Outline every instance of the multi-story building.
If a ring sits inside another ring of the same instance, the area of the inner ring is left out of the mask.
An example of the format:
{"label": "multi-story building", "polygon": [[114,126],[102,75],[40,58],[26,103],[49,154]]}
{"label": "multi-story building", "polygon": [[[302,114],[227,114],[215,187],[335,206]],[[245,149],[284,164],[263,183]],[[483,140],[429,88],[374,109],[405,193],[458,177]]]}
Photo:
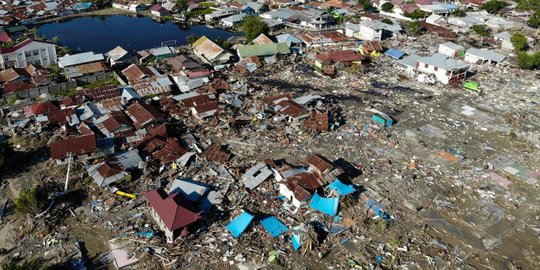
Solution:
{"label": "multi-story building", "polygon": [[0,51],[1,56],[0,59],[0,68],[3,70],[11,68],[23,68],[30,64],[35,65],[39,65],[45,67],[57,63],[56,45],[51,43],[26,39],[26,40],[10,48],[1,48]]}

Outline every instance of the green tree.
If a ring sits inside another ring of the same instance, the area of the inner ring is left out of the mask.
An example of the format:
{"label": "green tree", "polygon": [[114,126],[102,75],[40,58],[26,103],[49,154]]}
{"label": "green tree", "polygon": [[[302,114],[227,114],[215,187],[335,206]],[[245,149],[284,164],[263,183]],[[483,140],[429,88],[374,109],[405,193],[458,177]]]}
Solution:
{"label": "green tree", "polygon": [[466,15],[466,11],[462,9],[459,9],[452,12],[453,17],[454,16],[459,17],[465,17]]}
{"label": "green tree", "polygon": [[476,34],[480,36],[485,37],[490,35],[490,33],[488,29],[485,25],[473,25],[471,28],[472,31]]}
{"label": "green tree", "polygon": [[520,0],[518,1],[518,5],[517,7],[522,10],[536,11],[540,11],[540,1],[536,0]]}
{"label": "green tree", "polygon": [[385,3],[381,5],[381,9],[382,11],[390,13],[393,10],[394,6],[392,3],[388,2]]}
{"label": "green tree", "polygon": [[0,143],[0,169],[3,168],[6,163],[7,159],[10,155],[13,149],[9,143],[10,142],[5,141]]}
{"label": "green tree", "polygon": [[18,198],[16,198],[14,202],[15,206],[17,212],[21,213],[32,214],[37,214],[45,205],[45,201],[43,195],[39,192],[37,188],[31,188],[21,192]]}
{"label": "green tree", "polygon": [[4,270],[37,270],[48,269],[45,267],[43,267],[41,263],[35,260],[31,260],[33,261],[28,261],[21,264],[18,264],[14,262],[11,262],[3,263],[0,268]]}
{"label": "green tree", "polygon": [[243,21],[242,25],[242,29],[244,33],[245,39],[246,37],[246,42],[250,42],[258,36],[263,33],[265,33],[269,30],[267,26],[261,18],[257,16],[246,16]]}
{"label": "green tree", "polygon": [[424,30],[420,22],[416,21],[418,22],[412,22],[407,25],[405,29],[406,31],[409,35],[418,36],[423,33]]}
{"label": "green tree", "polygon": [[385,24],[393,25],[393,21],[387,18],[385,18],[380,21],[383,23],[387,23]]}
{"label": "green tree", "polygon": [[186,41],[190,44],[192,44],[200,38],[198,35],[192,34],[190,36],[189,34],[186,38]]}
{"label": "green tree", "polygon": [[527,45],[527,39],[523,34],[519,32],[516,32],[512,34],[511,39],[510,39],[514,47],[514,50],[517,52],[523,51],[526,49]]}
{"label": "green tree", "polygon": [[416,10],[410,13],[406,12],[405,11],[404,16],[413,19],[422,19],[426,17],[428,13],[423,11],[419,9],[416,9]]}
{"label": "green tree", "polygon": [[181,11],[186,11],[188,8],[188,1],[186,0],[177,0],[177,6],[180,12]]}
{"label": "green tree", "polygon": [[376,10],[376,9],[373,5],[369,0],[358,0],[357,2],[362,5],[364,10],[370,12],[375,12]]}
{"label": "green tree", "polygon": [[540,9],[536,11],[535,11],[528,20],[527,23],[530,26],[536,28],[540,27]]}
{"label": "green tree", "polygon": [[482,5],[481,8],[486,10],[488,13],[492,14],[496,14],[508,5],[505,1],[499,0],[490,0]]}
{"label": "green tree", "polygon": [[524,51],[521,51],[517,53],[517,61],[520,68],[525,69],[540,69],[540,52],[536,52],[530,54]]}

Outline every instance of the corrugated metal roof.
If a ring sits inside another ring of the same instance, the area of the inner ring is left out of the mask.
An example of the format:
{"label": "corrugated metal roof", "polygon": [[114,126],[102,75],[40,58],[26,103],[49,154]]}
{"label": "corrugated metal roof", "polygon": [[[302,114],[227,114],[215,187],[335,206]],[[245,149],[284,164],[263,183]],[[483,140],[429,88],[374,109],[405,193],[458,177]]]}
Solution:
{"label": "corrugated metal roof", "polygon": [[498,62],[502,62],[506,57],[505,55],[492,51],[485,49],[469,48],[466,53],[467,54],[478,56],[479,58],[493,61]]}
{"label": "corrugated metal roof", "polygon": [[68,55],[61,57],[58,58],[58,62],[61,67],[65,67],[87,63],[104,60],[104,55],[102,54],[96,54],[93,52],[84,52],[86,53],[81,53],[72,55]]}

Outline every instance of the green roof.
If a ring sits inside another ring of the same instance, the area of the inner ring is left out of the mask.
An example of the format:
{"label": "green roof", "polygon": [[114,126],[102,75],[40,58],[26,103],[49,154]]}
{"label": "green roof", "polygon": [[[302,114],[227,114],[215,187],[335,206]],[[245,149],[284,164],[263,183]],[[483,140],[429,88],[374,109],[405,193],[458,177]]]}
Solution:
{"label": "green roof", "polygon": [[256,56],[260,57],[263,56],[270,56],[278,54],[286,54],[290,53],[288,45],[285,43],[270,43],[266,44],[254,45],[249,45],[239,46],[237,50],[238,54],[240,58]]}

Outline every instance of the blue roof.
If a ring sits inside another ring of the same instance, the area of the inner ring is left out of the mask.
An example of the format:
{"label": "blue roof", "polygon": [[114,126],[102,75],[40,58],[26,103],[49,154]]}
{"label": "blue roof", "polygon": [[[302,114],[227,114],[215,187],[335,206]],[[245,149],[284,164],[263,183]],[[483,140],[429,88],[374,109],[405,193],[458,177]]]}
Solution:
{"label": "blue roof", "polygon": [[366,205],[368,208],[373,210],[376,215],[380,217],[384,220],[390,220],[390,216],[386,213],[384,211],[382,205],[381,205],[376,201],[373,199],[369,199],[366,203]]}
{"label": "blue roof", "polygon": [[405,54],[404,52],[396,49],[390,48],[385,53],[385,55],[389,56],[393,58],[398,59],[402,58]]}
{"label": "blue roof", "polygon": [[73,9],[74,8],[77,10],[82,10],[90,8],[92,5],[92,3],[90,2],[86,2],[84,3],[77,3],[73,5]]}
{"label": "blue roof", "polygon": [[276,237],[288,231],[289,230],[287,226],[285,225],[275,217],[273,216],[269,216],[264,218],[260,221],[261,224],[265,229],[272,237]]}
{"label": "blue roof", "polygon": [[339,197],[335,198],[326,198],[322,197],[316,193],[313,196],[309,206],[314,209],[329,215],[334,216],[337,214],[338,207],[339,203]]}
{"label": "blue roof", "polygon": [[336,178],[332,183],[328,185],[328,188],[332,190],[336,190],[340,196],[347,195],[355,192],[356,190],[354,186],[345,184],[338,179]]}
{"label": "blue roof", "polygon": [[291,237],[291,242],[293,246],[294,249],[297,250],[300,248],[301,244],[300,239],[300,235],[296,234],[293,234]]}
{"label": "blue roof", "polygon": [[235,238],[237,238],[245,231],[252,221],[254,217],[254,216],[247,212],[244,212],[238,216],[229,223],[226,227],[232,234]]}

